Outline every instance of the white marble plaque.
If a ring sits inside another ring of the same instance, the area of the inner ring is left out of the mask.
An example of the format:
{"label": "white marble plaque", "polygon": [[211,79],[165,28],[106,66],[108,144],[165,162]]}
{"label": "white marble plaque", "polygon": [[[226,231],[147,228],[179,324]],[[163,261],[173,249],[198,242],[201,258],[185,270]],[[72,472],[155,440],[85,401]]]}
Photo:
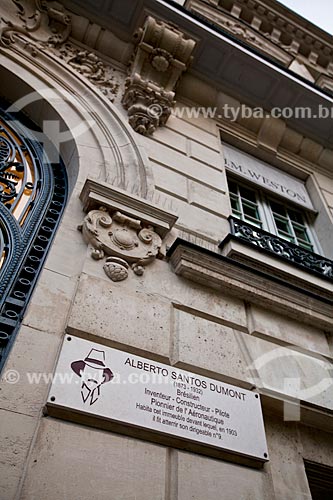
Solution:
{"label": "white marble plaque", "polygon": [[315,211],[307,191],[304,183],[300,180],[286,173],[281,171],[258,159],[231,146],[223,143],[223,152],[226,169],[254,184],[261,188],[271,192],[278,196],[297,204],[310,210]]}
{"label": "white marble plaque", "polygon": [[263,462],[268,461],[268,455],[259,394],[193,373],[69,335],[66,335],[48,398],[48,409],[61,408],[63,417],[66,418],[66,411],[96,417],[96,427],[101,419],[152,432],[156,435],[160,434],[244,456]]}

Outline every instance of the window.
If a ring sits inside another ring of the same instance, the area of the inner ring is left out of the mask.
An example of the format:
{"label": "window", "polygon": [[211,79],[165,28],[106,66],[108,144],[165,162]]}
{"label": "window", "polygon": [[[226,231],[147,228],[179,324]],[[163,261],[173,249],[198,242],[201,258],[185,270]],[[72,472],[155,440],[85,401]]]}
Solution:
{"label": "window", "polygon": [[318,246],[316,243],[305,214],[293,206],[285,204],[276,198],[271,197],[262,192],[237,181],[229,177],[228,182],[231,206],[233,216],[259,228],[267,231],[278,236],[283,239],[312,252],[318,251]]}
{"label": "window", "polygon": [[259,214],[259,207],[257,195],[255,191],[249,188],[243,186],[231,180],[228,181],[232,212],[234,216],[262,228],[262,223],[261,218]]}
{"label": "window", "polygon": [[[307,272],[333,282],[333,260],[324,257],[323,250],[332,258],[331,220],[329,219],[327,207],[320,201],[311,177],[305,182],[251,155],[223,142],[224,163],[228,178],[229,191],[232,214],[229,218],[230,232],[219,245],[224,255],[241,260],[256,266],[264,264],[259,253],[269,255],[274,259],[266,259],[264,265],[279,276],[283,273],[287,276],[299,279],[303,287],[305,277],[306,287],[309,277],[299,273],[297,278],[292,270],[278,265],[276,258],[283,260]],[[318,214],[310,197],[311,192],[320,210]],[[256,248],[258,252],[246,252],[246,247]],[[318,239],[324,243],[322,250]]]}
{"label": "window", "polygon": [[326,465],[320,464],[310,461],[304,461],[305,469],[308,481],[311,494],[313,500],[332,500],[333,484],[333,468]]}

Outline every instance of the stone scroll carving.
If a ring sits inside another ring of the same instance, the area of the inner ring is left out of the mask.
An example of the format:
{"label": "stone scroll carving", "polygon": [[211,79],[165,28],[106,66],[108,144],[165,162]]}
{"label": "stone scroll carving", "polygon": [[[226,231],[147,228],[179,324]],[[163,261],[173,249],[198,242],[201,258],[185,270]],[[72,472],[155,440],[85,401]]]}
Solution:
{"label": "stone scroll carving", "polygon": [[127,216],[118,211],[111,214],[103,207],[97,210],[92,210],[88,213],[83,222],[78,228],[81,231],[86,242],[92,246],[91,257],[97,260],[107,257],[103,267],[106,274],[112,281],[122,281],[128,277],[129,268],[131,268],[135,274],[141,276],[144,272],[144,267],[154,261],[158,255],[161,247],[162,241],[160,237],[154,230],[153,226],[149,225],[144,227],[141,221]]}
{"label": "stone scroll carving", "polygon": [[[51,0],[11,0],[11,2],[5,0],[8,5],[8,10],[6,19],[2,18],[0,25],[0,44],[7,47],[15,42],[15,35],[24,34],[32,41],[43,42],[51,46],[56,46],[65,42],[68,38],[71,32],[71,17],[68,11],[59,2]],[[17,12],[13,11],[14,6]]]}
{"label": "stone scroll carving", "polygon": [[99,89],[112,103],[119,89],[119,84],[115,77],[115,73],[114,69],[99,57],[95,53],[91,51],[76,47],[68,42],[57,48],[52,50],[68,65],[80,74],[89,80],[89,82]]}
{"label": "stone scroll carving", "polygon": [[186,38],[179,29],[148,16],[143,27],[139,29],[135,35],[136,48],[130,68],[130,75],[125,82],[125,90],[122,100],[123,105],[128,112],[129,122],[135,131],[144,135],[150,135],[160,126],[164,125],[169,117],[174,104],[175,88],[182,74],[188,67],[191,61],[191,55],[195,45],[194,40]]}
{"label": "stone scroll carving", "polygon": [[68,41],[72,28],[71,14],[59,2],[51,0],[0,0],[7,5],[1,5],[6,17],[0,16],[0,45],[8,48],[15,45],[20,37],[24,47],[34,58],[44,51],[49,55],[53,54],[64,63],[89,80],[89,82],[97,88],[112,102],[117,94],[119,87],[119,83],[115,77],[115,70],[92,51],[81,48]]}

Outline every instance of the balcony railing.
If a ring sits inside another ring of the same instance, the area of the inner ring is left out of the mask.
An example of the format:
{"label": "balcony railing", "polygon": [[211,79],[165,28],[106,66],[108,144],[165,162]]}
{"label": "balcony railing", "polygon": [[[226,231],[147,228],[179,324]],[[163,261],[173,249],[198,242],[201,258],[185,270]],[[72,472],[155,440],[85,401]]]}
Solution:
{"label": "balcony railing", "polygon": [[229,217],[232,238],[243,242],[251,246],[256,247],[260,250],[292,263],[320,276],[333,281],[333,261],[332,261],[270,233],[236,218]]}

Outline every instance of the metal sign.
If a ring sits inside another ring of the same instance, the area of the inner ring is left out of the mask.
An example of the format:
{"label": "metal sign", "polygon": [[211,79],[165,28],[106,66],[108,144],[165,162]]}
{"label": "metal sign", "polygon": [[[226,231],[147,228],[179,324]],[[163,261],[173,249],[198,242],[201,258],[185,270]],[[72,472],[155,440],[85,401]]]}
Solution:
{"label": "metal sign", "polygon": [[223,143],[223,151],[225,166],[226,169],[243,178],[257,185],[261,188],[269,191],[281,197],[308,209],[314,211],[314,208],[305,186],[304,182],[288,174],[277,169],[262,161],[227,144]]}
{"label": "metal sign", "polygon": [[122,424],[116,431],[133,434],[133,428],[143,430],[147,434],[136,435],[159,442],[159,436],[168,436],[168,444],[178,447],[197,450],[190,444],[199,446],[198,451],[208,454],[229,458],[233,455],[242,456],[255,461],[252,465],[259,466],[268,460],[268,455],[259,394],[209,378],[75,337],[66,335],[48,398],[48,408],[49,414],[75,420],[80,414],[80,422],[84,423],[84,416],[89,417],[87,423],[98,427],[114,429],[111,424]]}

